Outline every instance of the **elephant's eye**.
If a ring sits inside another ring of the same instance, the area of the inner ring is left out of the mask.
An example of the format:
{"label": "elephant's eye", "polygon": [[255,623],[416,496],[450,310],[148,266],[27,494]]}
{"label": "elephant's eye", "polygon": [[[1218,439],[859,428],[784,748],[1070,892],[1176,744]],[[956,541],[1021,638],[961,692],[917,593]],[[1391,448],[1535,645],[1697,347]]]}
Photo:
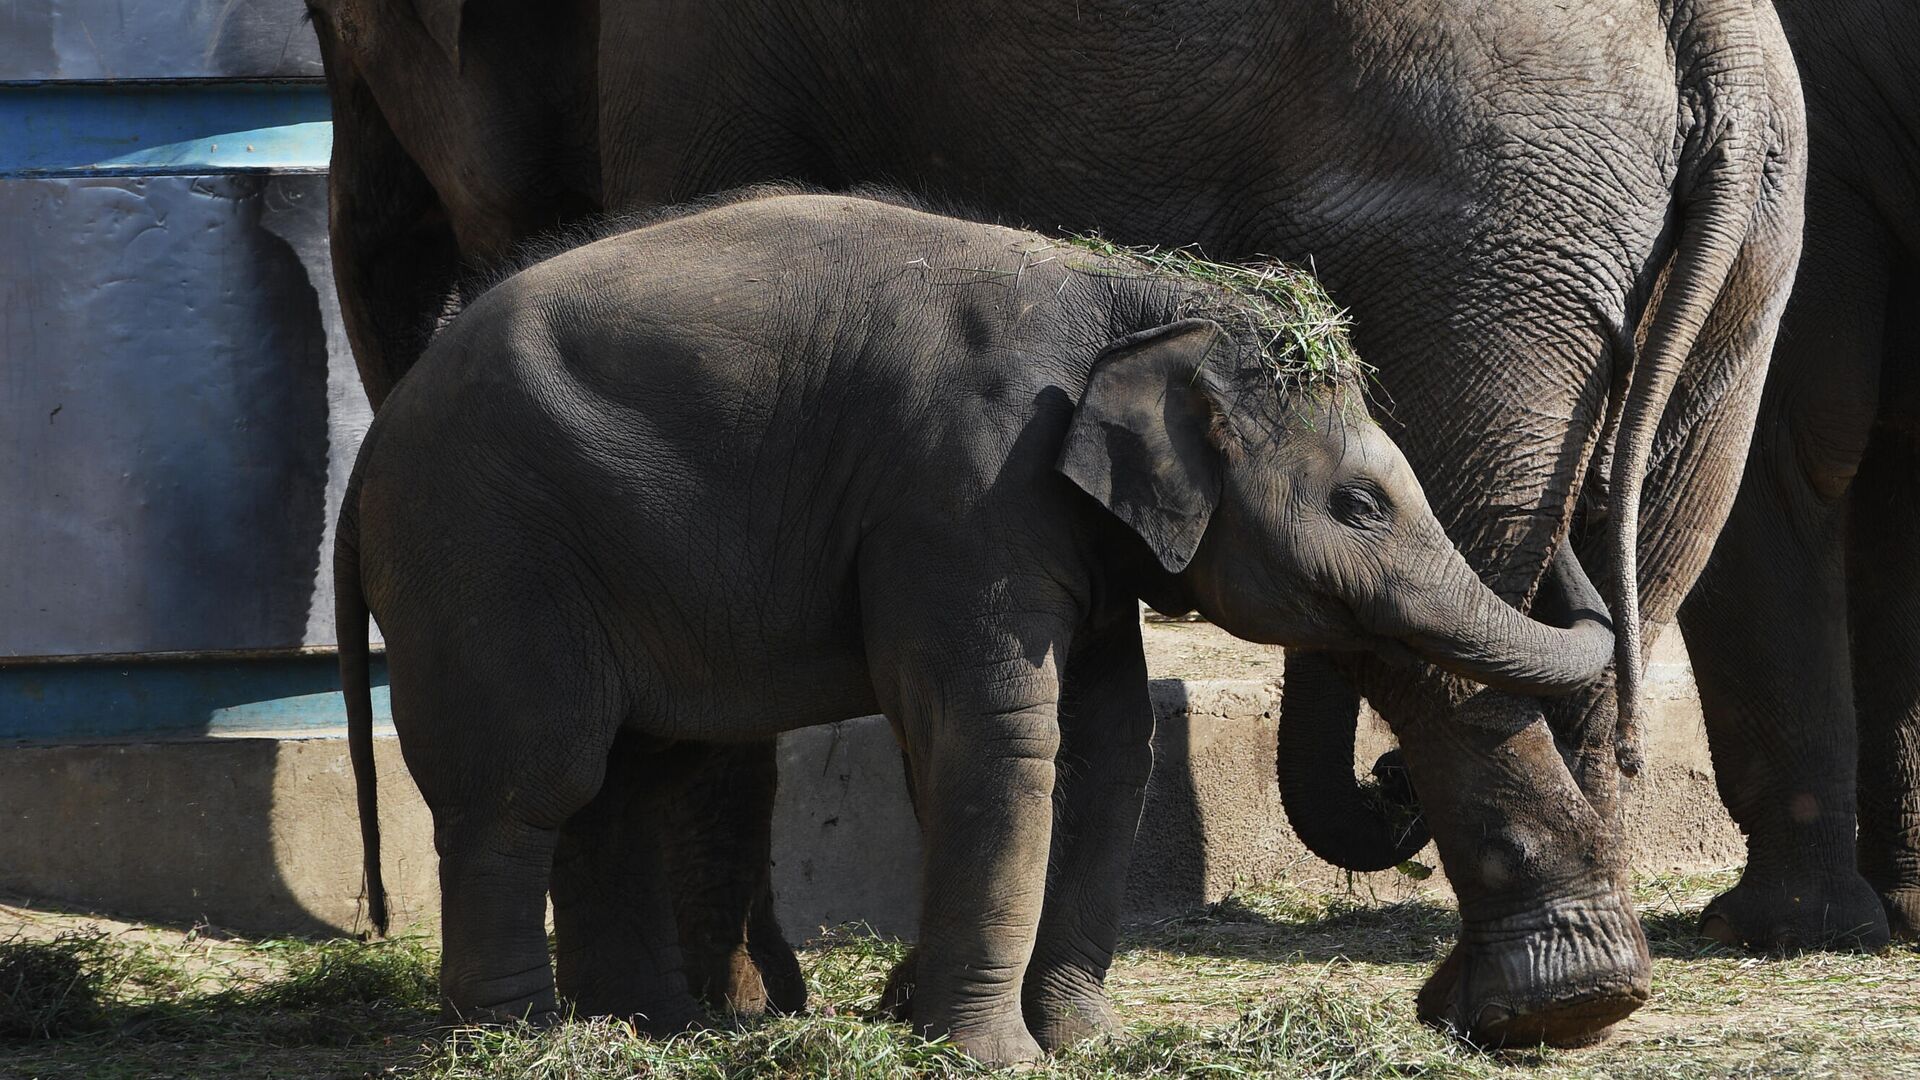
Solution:
{"label": "elephant's eye", "polygon": [[1388,521],[1387,502],[1383,493],[1369,483],[1359,482],[1338,485],[1331,491],[1330,510],[1335,519],[1352,528],[1374,528],[1384,525]]}

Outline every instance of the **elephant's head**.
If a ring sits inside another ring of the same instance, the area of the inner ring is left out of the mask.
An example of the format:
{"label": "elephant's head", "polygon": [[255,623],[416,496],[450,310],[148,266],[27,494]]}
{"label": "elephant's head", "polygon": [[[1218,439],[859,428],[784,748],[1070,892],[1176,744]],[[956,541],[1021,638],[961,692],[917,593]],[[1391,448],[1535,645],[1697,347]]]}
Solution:
{"label": "elephant's head", "polygon": [[1094,365],[1058,463],[1061,471],[1139,535],[1186,600],[1219,626],[1246,640],[1296,647],[1375,651],[1390,658],[1415,657],[1489,686],[1528,693],[1571,692],[1600,676],[1612,656],[1613,635],[1604,619],[1592,613],[1564,628],[1530,620],[1486,588],[1447,538],[1404,456],[1368,415],[1357,378],[1289,376],[1207,319],[1186,319],[1139,333],[1114,344]]}

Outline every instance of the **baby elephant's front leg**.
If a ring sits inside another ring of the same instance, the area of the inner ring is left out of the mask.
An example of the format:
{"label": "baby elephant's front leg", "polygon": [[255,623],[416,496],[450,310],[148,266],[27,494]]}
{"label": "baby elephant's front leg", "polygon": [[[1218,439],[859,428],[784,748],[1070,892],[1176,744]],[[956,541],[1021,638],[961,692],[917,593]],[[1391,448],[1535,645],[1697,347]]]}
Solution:
{"label": "baby elephant's front leg", "polygon": [[1052,792],[1059,735],[1055,701],[1005,700],[1013,687],[1036,680],[993,680],[987,688],[963,690],[948,685],[918,697],[932,709],[903,719],[918,771],[915,782],[926,830],[923,912],[913,999],[914,1022],[928,1036],[946,1035],[975,1058],[1001,1064],[1033,1060],[1041,1053],[1022,1016],[1021,990],[1043,904],[1053,811]]}
{"label": "baby elephant's front leg", "polygon": [[1137,612],[1131,601],[1095,620],[1075,636],[1064,674],[1060,715],[1063,745],[1059,757],[1047,898],[1023,992],[1028,1029],[1049,1053],[1083,1039],[1117,1031],[1120,1025],[1103,989],[1117,940],[1133,844],[1151,768],[1154,720]]}

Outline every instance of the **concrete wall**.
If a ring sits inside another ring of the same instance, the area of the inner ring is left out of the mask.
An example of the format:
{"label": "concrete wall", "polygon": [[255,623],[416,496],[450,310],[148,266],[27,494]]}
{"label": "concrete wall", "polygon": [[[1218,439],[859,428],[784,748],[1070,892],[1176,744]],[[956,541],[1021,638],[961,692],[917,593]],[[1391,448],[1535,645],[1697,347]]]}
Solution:
{"label": "concrete wall", "polygon": [[[343,739],[245,737],[149,743],[28,745],[0,749],[0,890],[41,901],[179,923],[203,921],[235,930],[319,933],[362,928],[360,851],[350,768]],[[1241,885],[1278,880],[1340,884],[1391,898],[1423,887],[1397,872],[1352,877],[1307,855],[1286,825],[1272,775],[1278,691],[1265,681],[1168,679],[1152,684],[1158,723],[1155,772],[1137,841],[1129,898],[1135,917],[1155,916],[1216,899]],[[910,936],[915,924],[919,845],[891,733],[878,717],[796,732],[781,743],[782,787],[776,823],[776,888],[784,924],[799,939],[824,926],[863,920],[883,932]],[[1740,863],[1740,839],[1715,798],[1699,713],[1682,657],[1669,634],[1652,672],[1655,704],[1649,730],[1651,765],[1630,805],[1634,865],[1646,870],[1703,869]],[[378,739],[385,873],[401,922],[431,921],[437,909],[430,822],[390,737]],[[1365,765],[1391,742],[1377,725],[1364,732],[1358,759]],[[1419,861],[1438,865],[1430,848]]]}

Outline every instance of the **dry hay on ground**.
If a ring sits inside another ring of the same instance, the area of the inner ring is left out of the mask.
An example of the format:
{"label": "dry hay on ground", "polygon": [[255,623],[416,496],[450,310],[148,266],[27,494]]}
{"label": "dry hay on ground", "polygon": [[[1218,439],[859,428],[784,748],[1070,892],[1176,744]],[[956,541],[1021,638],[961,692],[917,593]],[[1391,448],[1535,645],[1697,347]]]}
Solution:
{"label": "dry hay on ground", "polygon": [[[1452,909],[1426,901],[1382,902],[1280,887],[1252,890],[1216,905],[1130,931],[1114,970],[1112,992],[1130,1031],[1120,1040],[1075,1048],[1030,1075],[1082,1078],[1137,1076],[1306,1076],[1368,1080],[1399,1078],[1920,1077],[1920,951],[1902,947],[1881,955],[1751,956],[1706,943],[1691,932],[1699,908],[1730,876],[1646,880],[1638,897],[1657,959],[1653,1001],[1597,1050],[1490,1055],[1423,1028],[1412,1020],[1412,995],[1456,930]],[[431,946],[417,937],[387,943],[253,941],[0,907],[0,940],[87,942],[75,955],[103,968],[90,1005],[72,1016],[76,1034],[0,1042],[0,1077],[439,1077],[696,1078],[957,1076],[983,1073],[946,1048],[909,1037],[901,1028],[860,1020],[902,947],[843,928],[812,942],[804,958],[817,997],[838,1013],[654,1042],[608,1020],[567,1025],[555,1032],[468,1032],[449,1038],[434,1025]]]}

